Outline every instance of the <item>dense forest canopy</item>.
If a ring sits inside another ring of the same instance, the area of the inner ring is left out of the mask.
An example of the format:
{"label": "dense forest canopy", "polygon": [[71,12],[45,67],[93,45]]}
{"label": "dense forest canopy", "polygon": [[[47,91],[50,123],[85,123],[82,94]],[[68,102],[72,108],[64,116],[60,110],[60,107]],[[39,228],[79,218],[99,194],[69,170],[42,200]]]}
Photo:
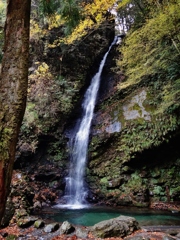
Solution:
{"label": "dense forest canopy", "polygon": [[[31,34],[39,31],[42,36],[46,32],[39,29],[47,28],[50,29],[64,25],[64,31],[68,37],[62,39],[57,39],[54,46],[63,41],[69,44],[76,40],[80,39],[88,33],[89,35],[89,30],[95,27],[98,28],[99,24],[103,22],[107,17],[108,12],[115,6],[118,12],[118,17],[122,20],[121,23],[126,25],[125,28],[133,31],[146,25],[147,33],[143,32],[148,36],[157,35],[161,38],[163,34],[169,34],[171,31],[171,35],[178,30],[178,18],[179,14],[178,10],[179,6],[179,1],[161,1],[143,0],[139,1],[135,0],[123,0],[115,2],[112,0],[108,1],[102,0],[87,1],[73,0],[58,0],[54,1],[38,0],[33,0],[31,4]],[[0,19],[1,37],[2,39],[2,34],[3,24],[5,20],[5,16],[6,0],[2,0],[0,3]],[[176,48],[177,48],[176,38],[171,40]],[[157,29],[158,21],[160,25],[158,30],[162,33],[157,33]],[[153,29],[152,34],[151,34],[152,27]]]}

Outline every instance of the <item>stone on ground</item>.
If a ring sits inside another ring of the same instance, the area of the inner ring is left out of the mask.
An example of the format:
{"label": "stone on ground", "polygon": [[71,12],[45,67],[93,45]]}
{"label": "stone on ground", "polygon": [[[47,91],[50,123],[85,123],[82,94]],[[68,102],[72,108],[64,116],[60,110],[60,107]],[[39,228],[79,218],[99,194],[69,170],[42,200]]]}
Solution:
{"label": "stone on ground", "polygon": [[75,229],[68,221],[64,221],[66,222],[63,222],[60,228],[60,233],[63,234],[68,234],[72,233]]}
{"label": "stone on ground", "polygon": [[49,233],[53,232],[59,229],[59,224],[57,223],[52,223],[47,225],[46,225],[44,229],[44,232]]}
{"label": "stone on ground", "polygon": [[123,237],[127,236],[131,234],[136,230],[140,229],[139,225],[135,218],[126,216],[119,216],[119,217],[108,220],[103,221],[94,225],[90,230],[94,236],[99,238],[116,237]]}
{"label": "stone on ground", "polygon": [[39,219],[40,220],[35,221],[34,226],[36,228],[40,228],[44,226],[44,221]]}

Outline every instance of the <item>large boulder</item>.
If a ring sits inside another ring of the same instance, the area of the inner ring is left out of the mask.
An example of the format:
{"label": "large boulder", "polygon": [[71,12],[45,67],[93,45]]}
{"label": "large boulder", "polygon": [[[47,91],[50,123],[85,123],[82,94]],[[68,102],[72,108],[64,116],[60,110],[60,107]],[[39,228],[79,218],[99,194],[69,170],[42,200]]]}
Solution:
{"label": "large boulder", "polygon": [[30,216],[27,216],[20,218],[17,223],[18,227],[22,228],[26,228],[32,226],[33,225],[36,220],[37,222],[37,217]]}
{"label": "large boulder", "polygon": [[44,229],[44,232],[49,233],[55,232],[55,231],[59,229],[59,224],[57,223],[53,223],[46,225]]}
{"label": "large boulder", "polygon": [[85,227],[79,226],[80,227],[76,227],[76,230],[75,235],[78,237],[76,238],[84,239],[88,239],[88,237],[89,229]]}
{"label": "large boulder", "polygon": [[64,221],[61,226],[60,229],[60,233],[63,234],[69,234],[73,232],[74,232],[75,228],[67,221]]}
{"label": "large boulder", "polygon": [[92,227],[91,226],[91,231],[94,236],[99,238],[116,237],[124,237],[133,233],[134,231],[139,229],[140,228],[138,223],[135,218],[126,216],[119,216],[119,217],[108,220],[103,221],[96,224]]}

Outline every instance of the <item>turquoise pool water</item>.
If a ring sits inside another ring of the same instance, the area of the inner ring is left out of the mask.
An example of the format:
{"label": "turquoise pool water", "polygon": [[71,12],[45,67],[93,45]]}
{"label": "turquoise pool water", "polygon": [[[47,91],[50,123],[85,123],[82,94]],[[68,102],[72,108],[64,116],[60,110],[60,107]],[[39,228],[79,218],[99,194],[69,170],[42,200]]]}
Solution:
{"label": "turquoise pool water", "polygon": [[73,209],[59,208],[53,207],[55,208],[48,209],[44,209],[42,213],[43,217],[49,219],[59,222],[68,221],[73,224],[87,226],[91,226],[101,221],[106,220],[117,217],[120,215],[135,217],[139,224],[145,226],[149,225],[153,226],[158,225],[170,225],[168,226],[179,225],[180,227],[180,213],[173,213],[169,211],[163,211],[146,209],[132,208],[125,208],[127,207],[120,208],[98,207],[90,207],[79,209]]}

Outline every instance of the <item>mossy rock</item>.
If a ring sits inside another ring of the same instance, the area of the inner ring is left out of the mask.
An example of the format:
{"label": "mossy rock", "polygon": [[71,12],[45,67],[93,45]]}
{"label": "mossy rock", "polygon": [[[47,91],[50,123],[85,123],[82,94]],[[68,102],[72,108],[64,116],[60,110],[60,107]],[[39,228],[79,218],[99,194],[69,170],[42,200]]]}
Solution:
{"label": "mossy rock", "polygon": [[18,220],[17,225],[21,228],[25,228],[33,225],[34,223],[37,219],[37,217],[27,216],[28,217],[21,218]]}
{"label": "mossy rock", "polygon": [[9,240],[14,240],[18,239],[18,236],[14,235],[15,234],[11,234],[9,235],[4,239]]}
{"label": "mossy rock", "polygon": [[36,220],[34,223],[34,227],[36,228],[39,228],[43,227],[45,223],[43,222],[45,221],[38,219],[40,220]]}

